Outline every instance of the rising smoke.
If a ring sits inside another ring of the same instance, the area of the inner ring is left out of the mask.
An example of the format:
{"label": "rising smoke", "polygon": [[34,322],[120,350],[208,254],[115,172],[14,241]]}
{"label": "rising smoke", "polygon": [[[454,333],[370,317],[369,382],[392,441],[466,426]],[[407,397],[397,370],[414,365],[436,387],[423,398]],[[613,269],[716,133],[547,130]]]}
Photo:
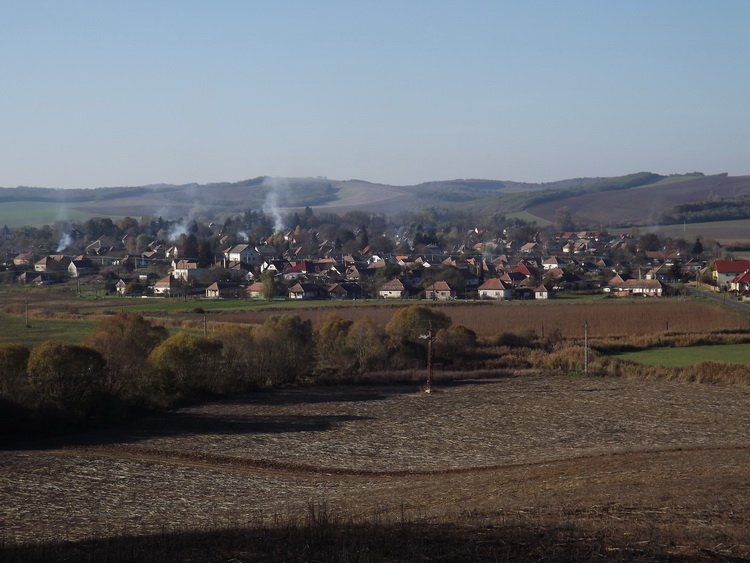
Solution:
{"label": "rising smoke", "polygon": [[274,226],[274,231],[279,234],[283,229],[283,222],[280,210],[280,201],[283,197],[286,191],[287,186],[285,180],[277,178],[265,177],[262,186],[267,189],[266,197],[262,209],[265,214],[269,215],[273,218]]}

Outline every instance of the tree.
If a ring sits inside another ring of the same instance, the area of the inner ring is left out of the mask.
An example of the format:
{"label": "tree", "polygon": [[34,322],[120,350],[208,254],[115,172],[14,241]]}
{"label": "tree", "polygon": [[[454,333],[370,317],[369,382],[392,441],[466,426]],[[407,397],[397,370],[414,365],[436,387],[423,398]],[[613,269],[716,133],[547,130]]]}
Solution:
{"label": "tree", "polygon": [[683,276],[682,267],[679,262],[674,262],[669,270],[671,280],[677,281],[681,281]]}
{"label": "tree", "polygon": [[396,341],[403,343],[419,344],[424,341],[419,336],[426,334],[430,327],[435,332],[442,328],[448,328],[451,324],[450,317],[438,309],[421,305],[414,305],[397,310],[385,328],[386,334]]}
{"label": "tree", "polygon": [[554,223],[557,229],[562,232],[565,232],[574,230],[574,226],[571,213],[570,208],[566,206],[564,206],[557,209],[555,213]]}
{"label": "tree", "polygon": [[658,251],[661,247],[661,241],[656,233],[644,233],[640,238],[640,246],[643,251]]}
{"label": "tree", "polygon": [[692,253],[696,258],[700,257],[703,253],[704,248],[702,243],[700,240],[700,238],[696,238],[695,242],[692,249]]}
{"label": "tree", "polygon": [[97,350],[107,362],[107,376],[104,384],[107,391],[114,394],[132,395],[142,386],[148,374],[148,354],[168,337],[166,328],[152,323],[139,314],[122,312],[105,318],[98,323],[95,333],[84,341],[85,345]]}
{"label": "tree", "polygon": [[453,325],[449,327],[441,329],[437,332],[434,348],[436,357],[441,361],[456,364],[464,360],[469,354],[475,350],[477,343],[477,336],[475,332],[462,325]]}
{"label": "tree", "polygon": [[214,390],[214,379],[221,349],[221,342],[212,339],[200,338],[184,332],[173,335],[164,341],[149,354],[148,361],[157,371],[160,377],[161,390],[169,394],[189,395],[202,390]]}
{"label": "tree", "polygon": [[102,384],[105,376],[106,362],[99,352],[91,348],[79,345],[49,341],[41,344],[31,351],[27,366],[27,374],[29,386],[40,406],[56,408],[80,416],[88,415],[92,412],[95,398],[102,389]]}
{"label": "tree", "polygon": [[351,320],[346,320],[335,314],[329,314],[324,317],[321,327],[315,335],[317,358],[318,367],[341,370],[347,368],[352,364],[350,351],[347,345],[347,338],[348,332],[353,323]]}
{"label": "tree", "polygon": [[261,382],[259,370],[257,368],[256,351],[257,345],[253,329],[246,326],[229,325],[221,328],[210,335],[212,339],[221,342],[221,364],[214,371],[223,375],[215,381],[216,390],[220,392],[242,392],[258,386]]}
{"label": "tree", "polygon": [[19,399],[26,380],[26,372],[28,359],[30,354],[29,349],[21,344],[9,343],[11,344],[0,344],[0,397],[6,397],[12,399]]}
{"label": "tree", "polygon": [[307,375],[312,371],[314,356],[312,325],[310,321],[302,321],[298,315],[272,315],[254,334],[257,344],[258,371],[267,376],[265,384],[270,385],[275,385],[292,382]]}
{"label": "tree", "polygon": [[263,299],[270,300],[281,294],[282,289],[282,285],[272,270],[266,270],[261,276],[262,287],[261,296]]}
{"label": "tree", "polygon": [[359,370],[363,372],[385,365],[387,361],[388,355],[386,334],[382,327],[373,322],[369,317],[365,317],[355,322],[349,327],[346,338],[346,346],[352,350]]}
{"label": "tree", "polygon": [[184,257],[190,259],[198,260],[199,256],[199,246],[197,238],[192,232],[186,237],[185,242]]}

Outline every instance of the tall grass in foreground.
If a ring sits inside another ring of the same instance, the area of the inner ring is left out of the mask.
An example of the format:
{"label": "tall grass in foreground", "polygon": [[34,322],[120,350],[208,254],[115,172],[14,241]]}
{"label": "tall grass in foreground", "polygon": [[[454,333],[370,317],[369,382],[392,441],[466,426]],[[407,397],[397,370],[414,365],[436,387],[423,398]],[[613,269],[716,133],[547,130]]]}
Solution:
{"label": "tall grass in foreground", "polygon": [[359,562],[401,561],[686,561],[698,558],[709,560],[739,560],[750,555],[750,548],[724,531],[706,525],[699,534],[682,526],[679,515],[658,522],[635,514],[609,515],[606,507],[579,508],[560,506],[543,509],[530,508],[519,512],[463,513],[451,518],[427,519],[387,518],[377,514],[359,521],[343,517],[323,507],[311,505],[301,518],[278,519],[225,529],[165,532],[146,536],[121,536],[62,543],[18,545],[0,539],[0,562],[70,561],[89,562],[233,561],[238,562],[295,561]]}

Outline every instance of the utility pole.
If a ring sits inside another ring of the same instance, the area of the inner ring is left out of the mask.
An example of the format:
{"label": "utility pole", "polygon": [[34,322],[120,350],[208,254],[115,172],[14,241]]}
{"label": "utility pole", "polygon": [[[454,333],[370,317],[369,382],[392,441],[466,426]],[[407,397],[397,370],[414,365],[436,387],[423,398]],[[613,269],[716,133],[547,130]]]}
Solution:
{"label": "utility pole", "polygon": [[588,322],[589,321],[585,320],[584,325],[584,375],[588,377]]}
{"label": "utility pole", "polygon": [[432,344],[434,339],[433,334],[432,322],[429,322],[427,334],[420,335],[419,338],[427,340],[427,355],[428,373],[426,385],[424,391],[427,393],[431,393],[433,377],[433,355]]}

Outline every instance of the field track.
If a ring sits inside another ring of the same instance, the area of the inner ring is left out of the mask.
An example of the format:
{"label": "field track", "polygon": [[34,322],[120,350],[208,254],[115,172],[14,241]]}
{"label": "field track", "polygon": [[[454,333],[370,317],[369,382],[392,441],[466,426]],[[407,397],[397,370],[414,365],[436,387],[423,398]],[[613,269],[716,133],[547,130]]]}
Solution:
{"label": "field track", "polygon": [[0,527],[5,543],[63,541],[186,530],[203,530],[300,518],[315,504],[354,519],[444,519],[467,513],[540,522],[549,518],[579,526],[645,533],[667,528],[686,535],[683,553],[694,553],[697,545],[722,545],[721,552],[750,556],[750,420],[746,415],[750,391],[746,388],[675,383],[557,377],[523,377],[462,383],[441,382],[431,396],[412,386],[342,386],[286,389],[190,407],[122,427],[0,453]]}

